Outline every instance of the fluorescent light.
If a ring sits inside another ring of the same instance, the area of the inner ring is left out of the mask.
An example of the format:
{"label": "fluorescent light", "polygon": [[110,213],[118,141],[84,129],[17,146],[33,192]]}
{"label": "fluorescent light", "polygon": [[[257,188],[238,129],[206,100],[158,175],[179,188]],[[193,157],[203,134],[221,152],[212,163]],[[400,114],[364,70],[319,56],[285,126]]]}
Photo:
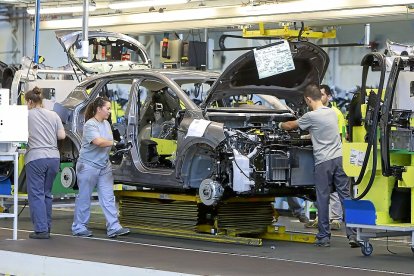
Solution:
{"label": "fluorescent light", "polygon": [[140,8],[145,7],[158,6],[162,6],[178,4],[184,4],[189,2],[189,0],[154,0],[146,1],[148,0],[143,0],[141,1],[121,2],[117,3],[113,3],[108,5],[110,9],[120,10],[125,9]]}
{"label": "fluorescent light", "polygon": [[253,16],[256,15],[267,15],[290,14],[308,12],[330,11],[339,10],[359,9],[364,8],[384,7],[395,6],[403,6],[413,4],[414,0],[370,0],[366,1],[354,0],[335,0],[314,2],[314,0],[300,0],[296,1],[272,4],[266,4],[255,6],[247,6],[239,7],[236,11],[240,14]]}
{"label": "fluorescent light", "polygon": [[[57,14],[74,13],[83,12],[83,6],[62,6],[60,7],[54,7],[44,8],[40,8],[40,14]],[[28,8],[27,11],[28,14],[34,15],[35,13],[35,8]],[[96,10],[96,6],[94,5],[90,5],[89,7],[89,11],[94,11]]]}
{"label": "fluorescent light", "polygon": [[[267,13],[266,9],[262,14],[253,12],[247,13],[239,7],[229,7],[203,8],[167,11],[163,13],[148,13],[115,14],[103,16],[91,16],[89,19],[89,26],[110,31],[129,33],[139,33],[162,32],[166,30],[178,30],[202,28],[212,28],[222,26],[230,26],[246,24],[251,24],[259,22],[289,22],[302,20],[306,22],[313,21],[337,22],[343,20],[362,18],[370,18],[370,21],[378,21],[382,18],[388,17],[408,19],[413,19],[414,15],[407,11],[406,4],[411,1],[393,0],[351,0],[343,1],[342,5],[339,0],[330,0],[330,2],[335,2],[336,6],[329,5],[325,0],[325,9],[315,10],[312,6],[308,7],[302,6],[302,10],[291,11],[292,6],[285,7],[282,3],[294,3],[292,2],[281,2],[283,9],[272,9],[272,13]],[[42,30],[71,29],[82,27],[82,18],[71,18],[69,19],[62,19],[43,21],[39,24]],[[301,3],[309,3],[309,0],[302,0]],[[393,6],[382,6],[387,3]],[[310,2],[318,3],[313,0]],[[295,4],[294,8],[298,8]]]}

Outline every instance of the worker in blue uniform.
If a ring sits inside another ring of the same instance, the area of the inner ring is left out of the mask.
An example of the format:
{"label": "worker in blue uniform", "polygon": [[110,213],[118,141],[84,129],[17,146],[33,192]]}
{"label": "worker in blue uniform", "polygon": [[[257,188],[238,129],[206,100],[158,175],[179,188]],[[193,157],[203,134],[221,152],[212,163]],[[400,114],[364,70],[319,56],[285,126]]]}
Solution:
{"label": "worker in blue uniform", "polygon": [[90,216],[91,195],[96,186],[98,194],[99,202],[105,216],[107,232],[108,237],[113,238],[117,236],[125,235],[130,232],[128,228],[123,228],[120,224],[118,218],[113,187],[114,180],[112,172],[112,167],[109,158],[109,153],[114,143],[110,125],[107,120],[111,113],[111,104],[108,98],[99,97],[89,104],[85,112],[85,124],[83,128],[83,134],[80,152],[76,168],[79,191],[76,199],[75,206],[74,220],[72,226],[72,232],[74,236],[80,236],[85,237],[92,236],[92,232],[87,228]]}

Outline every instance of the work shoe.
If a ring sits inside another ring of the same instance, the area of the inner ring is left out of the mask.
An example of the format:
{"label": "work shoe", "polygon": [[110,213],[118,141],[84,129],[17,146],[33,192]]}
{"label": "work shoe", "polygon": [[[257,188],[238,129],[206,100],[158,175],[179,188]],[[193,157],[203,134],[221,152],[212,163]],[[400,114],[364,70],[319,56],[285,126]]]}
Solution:
{"label": "work shoe", "polygon": [[50,238],[50,234],[47,232],[33,232],[29,234],[29,238],[34,239],[48,239]]}
{"label": "work shoe", "polygon": [[350,237],[349,235],[349,244],[351,248],[355,248],[360,247],[360,243],[357,240],[355,235],[351,235]]}
{"label": "work shoe", "polygon": [[94,234],[91,232],[93,231],[85,230],[77,233],[73,233],[73,236],[82,237],[90,237]]}
{"label": "work shoe", "polygon": [[315,246],[324,247],[330,247],[330,239],[329,237],[325,237],[321,239],[316,239],[315,243],[314,244]]}
{"label": "work shoe", "polygon": [[119,229],[115,232],[111,234],[108,234],[109,239],[110,238],[114,238],[118,236],[121,236],[129,234],[130,232],[129,228],[121,228]]}
{"label": "work shoe", "polygon": [[306,215],[302,214],[298,216],[297,215],[298,220],[302,223],[309,223],[309,219]]}
{"label": "work shoe", "polygon": [[312,221],[308,221],[308,222],[304,224],[305,228],[318,228],[318,220],[316,217],[316,219]]}
{"label": "work shoe", "polygon": [[332,220],[330,223],[330,229],[333,230],[340,230],[341,228],[341,221],[337,220]]}

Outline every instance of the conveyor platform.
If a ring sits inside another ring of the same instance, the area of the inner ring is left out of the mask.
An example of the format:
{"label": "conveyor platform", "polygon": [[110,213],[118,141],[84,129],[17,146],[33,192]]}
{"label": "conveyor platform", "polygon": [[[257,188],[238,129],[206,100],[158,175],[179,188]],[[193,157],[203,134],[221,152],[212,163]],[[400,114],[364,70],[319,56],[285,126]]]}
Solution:
{"label": "conveyor platform", "polygon": [[299,233],[288,233],[283,226],[273,225],[277,214],[273,207],[274,197],[236,197],[227,199],[215,206],[206,206],[202,204],[200,198],[195,195],[150,192],[144,191],[115,191],[120,207],[120,220],[123,225],[132,228],[140,233],[199,240],[250,245],[262,246],[262,239],[294,241],[311,243],[315,241],[314,235]]}

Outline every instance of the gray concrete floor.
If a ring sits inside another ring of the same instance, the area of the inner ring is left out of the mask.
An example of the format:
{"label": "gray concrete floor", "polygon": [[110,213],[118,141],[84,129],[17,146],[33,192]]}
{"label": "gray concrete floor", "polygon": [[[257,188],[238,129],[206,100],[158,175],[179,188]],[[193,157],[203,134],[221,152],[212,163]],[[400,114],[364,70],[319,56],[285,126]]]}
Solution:
{"label": "gray concrete floor", "polygon": [[[68,206],[56,205],[53,215],[53,223],[52,236],[51,240],[32,240],[27,238],[32,228],[27,208],[22,213],[19,219],[19,241],[6,240],[12,238],[12,219],[0,219],[0,250],[14,251],[40,255],[83,260],[130,266],[149,268],[160,270],[203,275],[323,275],[327,274],[344,275],[351,273],[355,275],[373,275],[388,274],[413,275],[414,269],[414,256],[410,249],[407,238],[401,238],[370,240],[374,247],[374,251],[371,257],[363,257],[359,248],[353,249],[349,248],[343,230],[333,232],[331,247],[327,248],[319,248],[310,244],[276,241],[264,241],[263,246],[258,247],[207,242],[143,235],[132,232],[129,236],[112,239],[107,239],[103,223],[104,219],[97,205],[93,209],[91,220],[91,229],[95,233],[93,238],[77,238],[71,236],[70,229],[73,214],[72,207]],[[305,229],[302,224],[290,217],[281,217],[279,221],[287,226],[288,230],[316,233],[316,230]]]}

